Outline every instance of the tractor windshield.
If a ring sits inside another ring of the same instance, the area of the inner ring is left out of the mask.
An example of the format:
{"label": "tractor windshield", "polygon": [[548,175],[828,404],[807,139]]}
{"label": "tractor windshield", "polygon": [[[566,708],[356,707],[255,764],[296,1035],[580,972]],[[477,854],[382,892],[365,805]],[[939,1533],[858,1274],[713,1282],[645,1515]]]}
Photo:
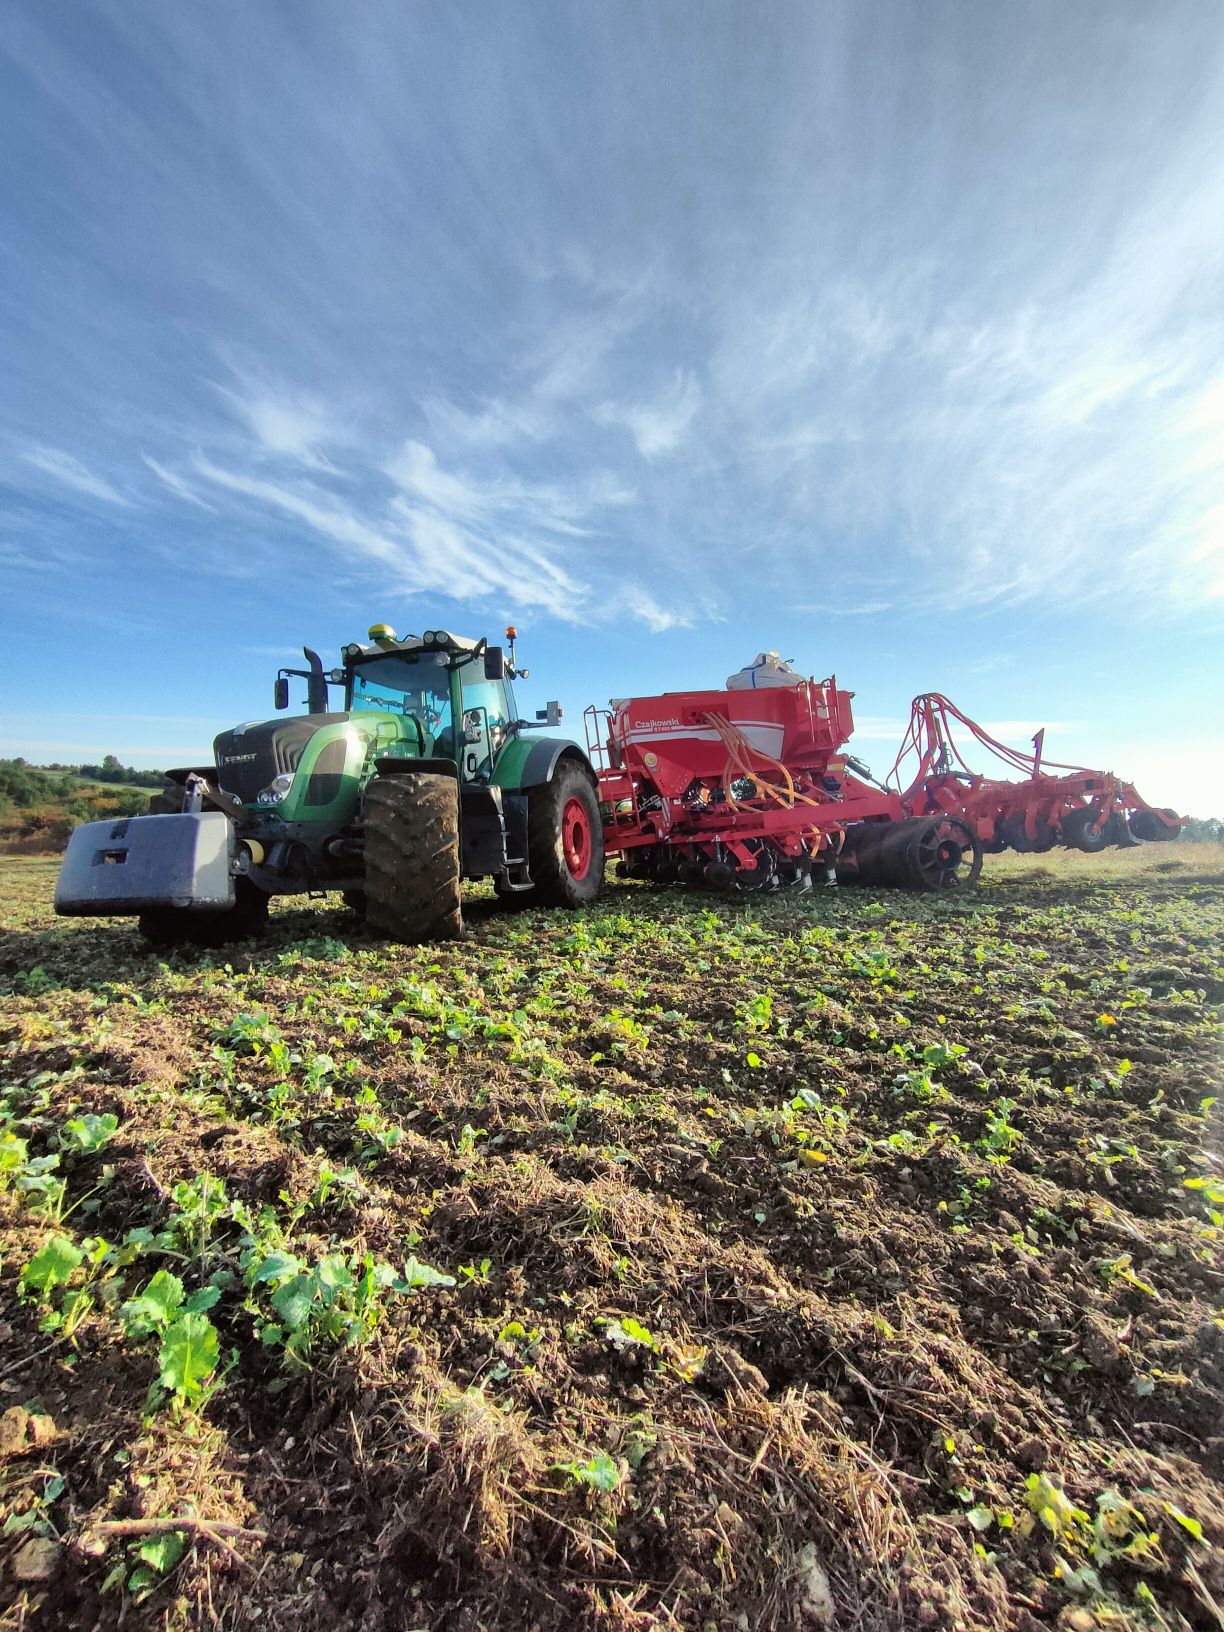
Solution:
{"label": "tractor windshield", "polygon": [[452,737],[450,675],[446,655],[429,653],[417,658],[406,658],[396,655],[379,656],[355,664],[351,670],[349,711],[381,710],[415,717],[441,752]]}

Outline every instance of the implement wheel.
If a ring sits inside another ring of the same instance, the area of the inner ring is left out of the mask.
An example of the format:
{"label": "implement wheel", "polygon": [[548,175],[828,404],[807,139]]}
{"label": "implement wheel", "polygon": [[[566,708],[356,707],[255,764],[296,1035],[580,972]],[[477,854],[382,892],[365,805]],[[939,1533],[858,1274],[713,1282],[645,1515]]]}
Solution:
{"label": "implement wheel", "polygon": [[906,851],[912,887],[932,892],[944,892],[972,886],[979,877],[982,864],[982,848],[976,834],[967,823],[953,817],[937,817],[919,821]]}
{"label": "implement wheel", "polygon": [[845,842],[837,860],[838,881],[867,884],[882,883],[880,857],[882,844],[892,824],[881,823],[861,823],[847,829]]}
{"label": "implement wheel", "polygon": [[1058,839],[1055,830],[1050,823],[1039,817],[1035,818],[1032,837],[1026,832],[1026,818],[1024,813],[1017,813],[1003,820],[1000,834],[1006,845],[1019,853],[1044,853],[1053,848]]}
{"label": "implement wheel", "polygon": [[462,932],[460,885],[458,784],[454,777],[438,773],[409,772],[374,778],[366,788],[364,814],[365,829],[366,915],[370,928],[389,937],[409,943],[458,938]]}
{"label": "implement wheel", "polygon": [[235,880],[236,900],[234,907],[216,912],[170,907],[150,908],[138,916],[138,930],[143,939],[152,947],[167,949],[182,945],[191,945],[202,948],[217,948],[237,941],[261,936],[268,920],[269,897],[244,878]]}
{"label": "implement wheel", "polygon": [[1077,848],[1085,853],[1095,854],[1109,847],[1113,841],[1110,818],[1106,818],[1094,833],[1092,824],[1096,815],[1090,806],[1066,812],[1061,821],[1061,838],[1065,846]]}
{"label": "implement wheel", "polygon": [[[1170,808],[1160,810],[1148,809],[1136,810],[1129,816],[1128,827],[1131,835],[1140,841],[1167,842],[1177,839],[1180,835],[1180,824],[1177,820],[1177,813]],[[1162,820],[1165,816],[1169,821]]]}
{"label": "implement wheel", "polygon": [[562,758],[551,781],[530,791],[528,798],[528,840],[529,868],[535,887],[530,897],[533,905],[575,908],[593,901],[602,887],[605,858],[602,824],[594,781],[589,770],[575,758]]}
{"label": "implement wheel", "polygon": [[750,847],[754,849],[755,865],[751,867],[738,867],[733,875],[735,889],[742,893],[756,893],[777,888],[777,856],[772,847],[761,841],[748,841]]}

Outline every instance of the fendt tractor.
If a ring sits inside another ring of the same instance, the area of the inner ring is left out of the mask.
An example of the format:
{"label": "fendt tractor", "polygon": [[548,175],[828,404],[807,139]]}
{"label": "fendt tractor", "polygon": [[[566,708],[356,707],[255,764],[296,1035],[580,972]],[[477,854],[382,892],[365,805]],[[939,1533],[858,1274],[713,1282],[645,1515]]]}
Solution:
{"label": "fendt tractor", "polygon": [[[974,884],[986,852],[1042,852],[1058,844],[1088,852],[1177,837],[1185,819],[1151,805],[1115,774],[1044,761],[1041,731],[1030,754],[998,742],[938,692],[918,697],[893,768],[883,782],[844,749],[853,732],[852,691],[802,676],[772,652],[728,678],[725,689],[628,698],[586,711],[586,746],[533,734],[513,705],[514,630],[507,629],[508,649],[432,631],[402,638],[376,623],[366,643],[343,648],[343,667],[325,673],[318,655],[304,648],[308,668],[279,671],[275,707],[285,710],[292,676],[306,680],[305,715],[236,727],[215,739],[215,765],[172,770],[149,816],[81,826],[70,840],[57,888],[56,910],[68,914],[138,914],[141,931],[154,944],[217,944],[260,929],[272,895],[336,891],[379,932],[413,942],[461,933],[460,879],[492,878],[496,893],[542,905],[579,906],[599,893],[608,854],[622,877],[746,892],[849,882],[939,893]],[[990,779],[971,769],[954,737],[959,727],[1012,774]],[[559,724],[556,703],[537,714],[535,723]],[[332,687],[343,689],[343,709],[330,712]]]}
{"label": "fendt tractor", "polygon": [[[508,648],[432,630],[400,639],[388,625],[374,624],[367,643],[344,646],[341,667],[326,672],[316,652],[304,647],[305,669],[281,669],[275,682],[275,709],[288,709],[290,679],[305,680],[306,713],[237,726],[214,739],[215,764],[174,769],[146,816],[84,825],[73,832],[59,876],[55,911],[70,915],[138,915],[140,931],[151,943],[216,945],[259,932],[275,895],[334,891],[381,933],[406,941],[452,938],[462,931],[460,879],[491,878],[498,893],[549,906],[577,906],[594,897],[603,881],[604,856],[595,771],[579,744],[540,734],[518,716],[514,698],[516,632],[507,629]],[[562,711],[551,702],[532,724],[555,727]],[[333,712],[332,690],[343,695]]]}

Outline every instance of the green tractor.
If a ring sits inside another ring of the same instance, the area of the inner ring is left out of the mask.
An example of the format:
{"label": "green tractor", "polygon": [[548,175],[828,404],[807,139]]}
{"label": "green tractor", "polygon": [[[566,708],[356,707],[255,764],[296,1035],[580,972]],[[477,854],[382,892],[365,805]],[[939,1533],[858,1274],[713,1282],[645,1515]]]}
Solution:
{"label": "green tractor", "polygon": [[[387,625],[374,624],[367,643],[345,646],[342,667],[325,672],[317,654],[305,647],[306,669],[281,669],[275,684],[275,708],[287,710],[291,677],[306,681],[306,713],[233,727],[215,738],[215,765],[172,770],[146,816],[84,825],[72,833],[54,898],[57,913],[71,915],[138,915],[141,934],[155,945],[217,945],[261,931],[272,895],[336,892],[379,933],[410,942],[457,937],[462,929],[460,879],[491,878],[498,895],[546,906],[577,907],[595,898],[603,882],[604,850],[595,771],[577,743],[540,735],[518,717],[511,684],[517,676],[512,628],[508,649],[434,630],[400,639]],[[537,714],[536,725],[558,725],[562,713],[555,702]],[[333,712],[332,688],[343,694]]]}

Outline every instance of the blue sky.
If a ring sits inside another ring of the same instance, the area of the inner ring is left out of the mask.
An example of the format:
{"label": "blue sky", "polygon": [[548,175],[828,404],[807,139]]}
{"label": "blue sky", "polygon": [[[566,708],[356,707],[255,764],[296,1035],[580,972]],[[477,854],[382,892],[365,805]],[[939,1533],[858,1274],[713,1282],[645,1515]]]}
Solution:
{"label": "blue sky", "polygon": [[305,639],[328,655],[375,619],[482,634],[518,622],[530,706],[713,684],[765,646],[855,689],[862,757],[886,766],[915,692],[936,688],[1020,740],[1045,722],[1048,752],[1133,776],[1155,801],[1224,815],[1224,33],[1213,5],[897,3],[419,3],[211,0],[58,6],[14,0],[0,12],[0,753],[69,760],[113,751],[142,765],[194,759],[225,723],[268,714],[272,673]]}

